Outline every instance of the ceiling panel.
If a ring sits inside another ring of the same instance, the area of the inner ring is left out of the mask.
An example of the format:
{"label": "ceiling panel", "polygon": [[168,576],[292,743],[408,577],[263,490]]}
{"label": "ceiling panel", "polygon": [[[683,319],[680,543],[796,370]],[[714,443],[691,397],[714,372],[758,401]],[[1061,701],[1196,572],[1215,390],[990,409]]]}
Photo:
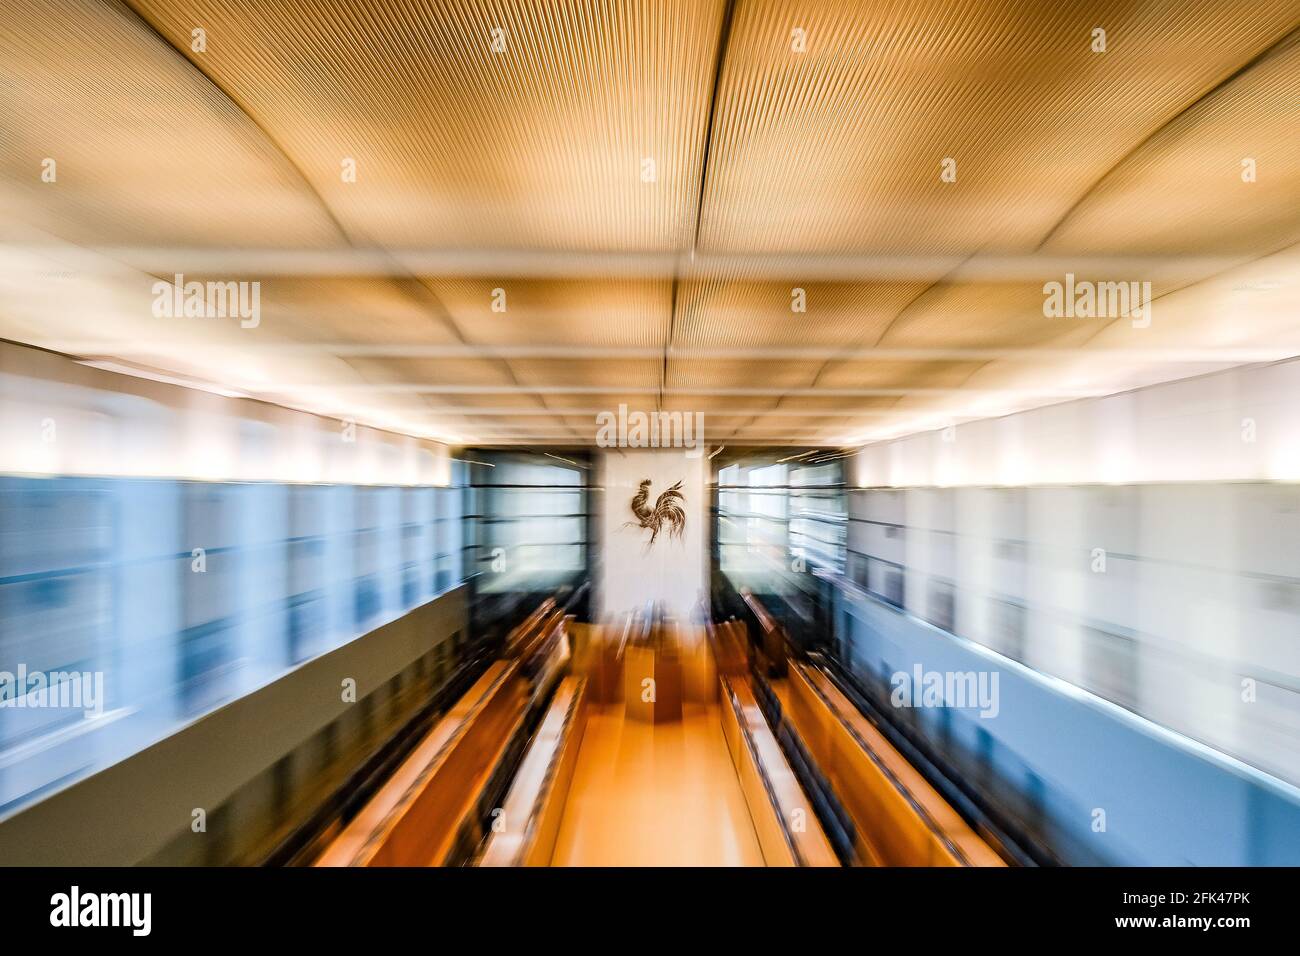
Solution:
{"label": "ceiling panel", "polygon": [[[863,6],[831,0],[738,3],[725,57],[704,204],[700,247],[712,251],[880,251],[937,254],[995,248],[1033,249],[1106,171],[1195,100],[1296,27],[1293,2],[1222,2],[1178,12],[1163,4],[1093,3],[1086,7],[1019,0],[944,0]],[[1092,52],[1092,30],[1102,24],[1107,31],[1106,52]],[[941,180],[941,162],[956,160],[956,181]],[[792,32],[803,30],[805,52],[796,52]]]}
{"label": "ceiling panel", "polygon": [[487,345],[564,345],[622,347],[661,346],[666,338],[671,310],[672,280],[591,279],[577,280],[523,279],[516,277],[464,279],[425,279],[427,285],[453,318],[468,342]]}
{"label": "ceiling panel", "polygon": [[[390,0],[378,9],[366,4],[305,0],[248,5],[186,0],[131,0],[131,5],[277,139],[355,239],[395,246],[661,250],[680,248],[693,232],[705,128],[722,7],[720,0],[571,0],[562,4],[515,0]],[[208,50],[190,53],[191,31],[197,23],[207,30]],[[356,182],[343,181],[342,162],[355,159]],[[644,160],[654,161],[653,181],[642,181]]]}
{"label": "ceiling panel", "polygon": [[377,385],[385,384],[436,387],[443,386],[512,386],[516,384],[504,362],[486,359],[354,358],[346,360],[362,381]]}
{"label": "ceiling panel", "polygon": [[1020,283],[936,285],[900,314],[880,341],[879,345],[892,347],[957,348],[983,348],[1081,345],[1109,323],[1108,319],[1049,317],[1044,315],[1045,298],[1041,286]]}
{"label": "ceiling panel", "polygon": [[892,389],[921,388],[958,388],[984,363],[980,362],[887,362],[855,360],[834,364],[828,367],[817,380],[819,386],[830,388],[869,388]]}
{"label": "ceiling panel", "polygon": [[[321,348],[333,345],[385,345],[397,348],[414,345],[454,345],[463,341],[458,329],[430,293],[413,281],[403,283],[380,277],[276,276],[260,280],[261,329],[263,336]],[[225,276],[189,273],[186,280],[224,280]]]}
{"label": "ceiling panel", "polygon": [[898,403],[897,396],[829,396],[807,395],[786,395],[780,399],[780,408],[784,410],[849,411],[866,415],[876,415],[885,414]]}
{"label": "ceiling panel", "polygon": [[662,364],[659,360],[648,359],[585,361],[554,359],[512,359],[510,364],[521,384],[560,388],[569,387],[591,388],[602,387],[617,389],[628,387],[653,387],[658,386]]}
{"label": "ceiling panel", "polygon": [[[4,144],[0,152],[0,195],[7,220],[20,220],[63,239],[89,246],[120,244],[323,248],[343,241],[328,213],[293,166],[244,113],[124,6],[104,2],[15,0],[0,5],[0,99]],[[45,160],[53,160],[53,182],[42,179]]]}
{"label": "ceiling panel", "polygon": [[585,412],[592,409],[617,412],[620,404],[627,405],[629,409],[645,409],[653,407],[654,395],[644,393],[623,393],[610,391],[597,394],[548,394],[544,396],[546,406],[558,409],[579,409]]}
{"label": "ceiling panel", "polygon": [[[1269,252],[1300,240],[1300,124],[1300,33],[1295,33],[1237,78],[1202,99],[1146,140],[1110,171],[1065,219],[1043,247],[1047,253],[1246,256]],[[1253,161],[1253,182],[1243,179],[1247,161]]]}
{"label": "ceiling panel", "polygon": [[661,406],[665,410],[699,412],[720,415],[730,413],[751,413],[776,407],[780,398],[775,396],[695,395],[667,394],[663,396]]}
{"label": "ceiling panel", "polygon": [[505,392],[493,394],[432,394],[421,397],[429,409],[457,409],[483,413],[477,417],[487,418],[489,413],[497,414],[514,410],[525,410],[529,412],[548,407],[555,402],[556,396],[545,396],[545,403],[541,397],[525,394]]}
{"label": "ceiling panel", "polygon": [[874,343],[900,309],[926,289],[927,283],[916,282],[876,283],[835,283],[807,281],[794,275],[784,282],[720,280],[682,282],[672,344],[683,347],[808,347]]}
{"label": "ceiling panel", "polygon": [[666,383],[669,388],[760,388],[809,387],[821,364],[815,361],[751,361],[710,359],[702,360],[673,358],[668,361]]}
{"label": "ceiling panel", "polygon": [[[1221,367],[1212,354],[1173,360],[1159,353],[1268,346],[1300,354],[1295,258],[1300,254],[1300,9],[1283,0],[1055,5],[1028,0],[917,0],[901,5],[834,0],[737,0],[724,37],[724,0],[290,0],[262,5],[198,0],[128,0],[128,4],[13,0],[0,7],[0,205],[0,336],[335,414],[369,415],[398,429],[415,417],[440,422],[468,441],[507,434],[544,441],[591,441],[598,410],[659,408],[706,414],[710,428],[742,439],[884,432],[1059,400],[1064,389],[1117,390]],[[149,312],[155,275],[261,281],[261,323],[160,321]],[[1152,281],[1153,324],[1044,317],[1042,283],[1071,272],[1081,279]],[[788,394],[806,388],[916,390],[903,395]],[[1107,356],[1101,349],[1149,350],[1153,358]],[[40,181],[43,159],[57,160],[57,182]],[[940,180],[943,158],[957,160],[956,182]],[[1106,52],[1090,49],[1095,26],[1107,29]],[[1244,158],[1255,160],[1256,182],[1241,181]],[[194,28],[206,30],[206,50],[190,48]]]}

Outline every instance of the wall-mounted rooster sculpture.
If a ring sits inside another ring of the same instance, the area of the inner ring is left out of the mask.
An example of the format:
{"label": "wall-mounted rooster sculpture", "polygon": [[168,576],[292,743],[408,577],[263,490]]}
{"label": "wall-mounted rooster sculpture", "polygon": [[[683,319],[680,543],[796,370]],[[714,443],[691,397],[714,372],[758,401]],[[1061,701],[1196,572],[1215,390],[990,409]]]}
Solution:
{"label": "wall-mounted rooster sculpture", "polygon": [[678,481],[658,496],[653,507],[649,507],[649,490],[652,484],[650,478],[640,481],[638,493],[631,500],[631,509],[638,521],[628,522],[624,526],[637,526],[652,531],[647,547],[652,545],[666,524],[670,537],[682,538],[686,521],[685,513],[678,503],[685,500],[681,491],[682,481]]}

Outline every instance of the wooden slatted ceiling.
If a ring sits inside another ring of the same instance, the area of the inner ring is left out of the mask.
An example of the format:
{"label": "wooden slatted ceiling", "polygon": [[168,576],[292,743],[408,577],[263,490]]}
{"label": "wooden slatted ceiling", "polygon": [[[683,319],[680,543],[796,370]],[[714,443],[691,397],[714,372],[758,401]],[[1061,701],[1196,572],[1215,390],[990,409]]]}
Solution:
{"label": "wooden slatted ceiling", "polygon": [[[721,4],[710,0],[624,0],[348,3],[308,0],[255,4],[162,1],[132,5],[280,143],[353,236],[389,246],[459,246],[651,250],[677,250],[692,232]],[[208,52],[190,53],[191,30],[200,24],[208,31]],[[340,160],[357,159],[356,183],[341,180]],[[642,182],[642,160],[655,159],[655,184]],[[503,52],[493,52],[493,30],[503,30]]]}
{"label": "wooden slatted ceiling", "polygon": [[[297,0],[260,4],[189,0],[12,0],[0,9],[0,109],[13,118],[0,162],[7,264],[0,336],[106,357],[121,356],[289,402],[329,393],[332,407],[380,412],[416,433],[490,437],[508,420],[513,442],[591,440],[595,410],[628,406],[706,412],[726,441],[796,441],[817,423],[847,439],[931,418],[1053,402],[1047,386],[1117,388],[1204,371],[1205,362],[1121,362],[1089,354],[1100,347],[1209,349],[1250,344],[1300,349],[1300,294],[1294,280],[1300,229],[1300,12],[1291,1],[1045,4],[1031,0],[921,0],[866,5],[840,0]],[[153,278],[211,256],[219,278],[261,278],[264,319],[256,334],[225,327],[159,326],[147,312]],[[1090,256],[1116,256],[1152,281],[1160,318],[1142,335],[1125,321],[1045,319],[1041,285],[1069,268],[1089,275]],[[1059,350],[1005,361],[959,351],[991,348]],[[548,356],[474,354],[506,346],[556,347]],[[934,357],[863,357],[870,348],[934,350]],[[467,356],[418,356],[418,346],[464,346]],[[38,178],[45,156],[58,157],[58,184]],[[1013,277],[989,277],[1000,256],[1011,256]],[[943,158],[956,159],[957,182],[941,181]],[[763,356],[705,354],[714,349],[771,350]],[[455,416],[452,408],[536,414]],[[1256,161],[1257,182],[1242,183],[1241,161]],[[1106,29],[1106,53],[1092,51],[1092,30]],[[343,160],[356,160],[356,182],[341,176]],[[192,49],[194,29],[206,31],[206,50]]]}
{"label": "wooden slatted ceiling", "polygon": [[[859,5],[835,0],[758,2],[738,2],[723,77],[702,232],[704,249],[967,253],[995,249],[1034,249],[1092,185],[1143,141],[1297,25],[1295,6],[1284,2],[1258,7],[1216,3],[1181,6],[1113,2],[1066,4],[953,0]],[[1107,30],[1107,51],[1096,55],[1087,40],[1099,24]],[[945,156],[957,159],[957,182],[940,181],[940,163]],[[791,32],[806,30],[807,52],[792,53]]]}
{"label": "wooden slatted ceiling", "polygon": [[[325,209],[313,198],[289,162],[243,112],[124,6],[86,0],[24,0],[0,5],[0,113],[3,118],[0,179],[5,216],[82,245],[132,243],[186,246],[327,247],[342,240]],[[45,183],[40,176],[45,158],[55,159],[56,182]]]}

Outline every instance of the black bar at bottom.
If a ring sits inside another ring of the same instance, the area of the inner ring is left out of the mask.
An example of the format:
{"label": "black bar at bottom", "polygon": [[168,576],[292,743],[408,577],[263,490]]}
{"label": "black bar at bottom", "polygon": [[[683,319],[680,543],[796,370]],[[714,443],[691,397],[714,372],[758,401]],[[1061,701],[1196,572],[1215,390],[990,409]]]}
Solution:
{"label": "black bar at bottom", "polygon": [[[6,946],[75,934],[130,944],[145,939],[214,946],[255,943],[366,943],[371,950],[394,945],[499,951],[504,933],[536,948],[611,948],[617,938],[677,945],[722,934],[768,940],[775,929],[809,949],[855,941],[872,950],[889,941],[916,945],[953,940],[982,946],[1014,939],[1050,943],[1099,937],[1182,940],[1194,936],[1226,944],[1262,929],[1272,936],[1295,928],[1294,871],[1282,869],[728,870],[479,870],[463,868],[438,870],[178,869],[10,869],[0,901],[0,921]],[[86,927],[85,922],[113,922],[119,925]]]}

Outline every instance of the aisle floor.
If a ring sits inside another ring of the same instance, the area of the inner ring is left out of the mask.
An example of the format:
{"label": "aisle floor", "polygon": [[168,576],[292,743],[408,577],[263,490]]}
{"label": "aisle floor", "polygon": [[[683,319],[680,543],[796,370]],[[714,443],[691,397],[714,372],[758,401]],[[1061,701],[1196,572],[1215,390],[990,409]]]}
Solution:
{"label": "aisle floor", "polygon": [[592,866],[763,866],[760,848],[723,734],[717,708],[687,704],[682,721],[656,725],[625,719],[620,705],[594,711],[589,717],[557,841],[553,865]]}

